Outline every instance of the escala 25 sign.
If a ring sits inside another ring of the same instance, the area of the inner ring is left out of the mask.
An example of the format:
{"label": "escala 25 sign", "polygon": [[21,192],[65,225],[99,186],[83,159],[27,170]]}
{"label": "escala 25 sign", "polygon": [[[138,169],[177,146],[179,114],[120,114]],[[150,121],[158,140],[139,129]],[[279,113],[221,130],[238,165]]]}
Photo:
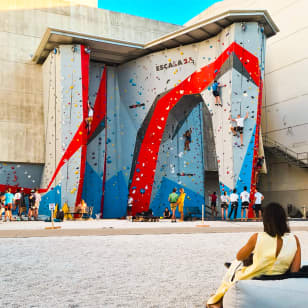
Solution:
{"label": "escala 25 sign", "polygon": [[176,61],[175,60],[164,64],[156,65],[156,71],[166,70],[167,69],[177,67],[185,64],[189,64],[190,63],[195,64],[194,58],[193,60],[192,57],[187,57],[189,58],[180,59]]}

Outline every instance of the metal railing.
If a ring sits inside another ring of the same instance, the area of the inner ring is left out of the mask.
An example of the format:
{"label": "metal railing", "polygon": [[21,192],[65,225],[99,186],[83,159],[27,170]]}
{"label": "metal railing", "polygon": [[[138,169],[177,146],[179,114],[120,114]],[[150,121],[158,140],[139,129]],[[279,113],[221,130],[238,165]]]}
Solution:
{"label": "metal railing", "polygon": [[283,145],[278,142],[271,139],[267,136],[265,136],[267,135],[263,136],[263,143],[265,147],[270,148],[276,149],[281,152],[284,153],[285,158],[289,161],[292,159],[297,162],[297,165],[304,167],[308,167],[308,152],[302,152],[298,153],[284,145]]}

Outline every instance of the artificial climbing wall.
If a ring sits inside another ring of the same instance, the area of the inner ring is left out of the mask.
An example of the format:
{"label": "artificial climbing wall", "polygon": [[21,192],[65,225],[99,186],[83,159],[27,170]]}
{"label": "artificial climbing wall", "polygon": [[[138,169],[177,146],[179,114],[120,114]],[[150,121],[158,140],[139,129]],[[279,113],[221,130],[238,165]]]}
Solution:
{"label": "artificial climbing wall", "polygon": [[44,195],[41,208],[45,212],[49,203],[54,202],[61,204],[68,203],[71,207],[80,202],[82,192],[84,175],[86,163],[86,140],[87,134],[85,124],[85,118],[87,117],[89,62],[89,55],[83,46],[61,46],[52,52],[44,64],[44,100],[45,122],[45,135],[46,141],[45,164],[41,188]]}
{"label": "artificial climbing wall", "polygon": [[[164,135],[174,108],[179,108],[183,113],[188,112],[190,99],[186,96],[201,94],[203,105],[211,113],[213,125],[219,176],[222,191],[232,189],[236,186],[240,191],[245,183],[250,188],[253,170],[255,151],[257,146],[256,121],[262,96],[260,91],[263,68],[264,38],[262,28],[256,23],[249,23],[244,30],[240,24],[235,24],[223,31],[213,39],[197,44],[153,54],[125,65],[119,69],[119,83],[121,103],[126,105],[128,114],[135,120],[132,127],[136,129],[137,139],[134,145],[132,167],[129,180],[130,193],[135,197],[135,211],[144,210],[153,205],[156,209],[154,200],[163,197],[165,203],[168,194],[172,187],[185,186],[188,190],[188,195],[195,193],[201,197],[194,196],[195,205],[201,206],[202,198],[207,180],[203,178],[204,168],[198,154],[197,142],[193,146],[193,150],[188,153],[181,153],[181,148],[170,145],[164,145]],[[249,118],[245,121],[244,138],[244,146],[240,147],[239,137],[233,137],[230,130],[231,123],[230,116],[234,118],[239,114],[244,117],[248,110]],[[214,78],[226,87],[220,89],[223,107],[215,106],[211,88]],[[193,123],[193,128],[202,127],[201,120],[196,118],[192,112],[187,118],[188,123],[190,117],[194,118]],[[190,186],[192,181],[200,183],[202,188]],[[134,104],[138,107],[132,110],[128,108]],[[182,138],[180,130],[177,138]],[[197,136],[193,133],[193,141]],[[203,143],[201,151],[205,148]],[[202,135],[204,131],[198,131]],[[181,176],[181,173],[189,176]],[[178,175],[177,179],[174,174]]]}
{"label": "artificial climbing wall", "polygon": [[[117,67],[107,67],[102,63],[91,63],[85,46],[62,45],[50,55],[44,65],[44,86],[46,157],[41,192],[45,193],[42,210],[51,202],[64,203],[74,206],[83,197],[94,209],[94,213],[103,213],[104,218],[119,217],[126,215],[127,193],[132,194],[134,201],[133,213],[152,208],[155,215],[161,215],[167,204],[168,195],[174,187],[183,187],[187,194],[185,206],[199,206],[208,201],[204,199],[207,183],[205,171],[218,170],[221,191],[237,188],[241,191],[243,184],[253,188],[254,168],[258,146],[262,94],[262,79],[264,67],[264,50],[265,40],[262,29],[257,23],[247,23],[244,30],[240,24],[233,24],[211,39],[200,43],[154,53]],[[239,138],[232,135],[230,129],[231,124],[230,117],[234,118],[239,114],[244,117],[247,111],[250,116],[245,120],[244,137],[244,146],[240,147]],[[220,91],[223,107],[215,106],[211,86],[216,78],[223,86]],[[184,132],[192,129],[192,140],[189,151],[184,151]],[[85,123],[88,112],[88,102],[94,109],[92,127],[87,129]]]}

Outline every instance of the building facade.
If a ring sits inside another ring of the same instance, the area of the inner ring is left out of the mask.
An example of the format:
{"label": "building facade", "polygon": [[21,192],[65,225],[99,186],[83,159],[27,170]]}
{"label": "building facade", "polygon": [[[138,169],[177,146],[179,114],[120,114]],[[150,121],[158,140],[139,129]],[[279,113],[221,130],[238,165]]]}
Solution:
{"label": "building facade", "polygon": [[[277,6],[265,4],[280,29],[280,34],[273,36],[278,30],[269,16],[255,9],[264,9],[261,4],[252,1],[246,6],[257,15],[267,17],[262,22],[237,10],[238,22],[227,23],[224,12],[239,8],[240,1],[225,1],[216,4],[183,27],[95,8],[95,1],[87,2],[85,6],[66,1],[43,1],[35,2],[17,1],[14,7],[1,8],[3,41],[2,65],[0,93],[2,110],[0,140],[2,146],[0,182],[2,189],[8,186],[30,189],[39,186],[44,194],[41,213],[48,213],[48,203],[55,202],[73,206],[83,198],[93,207],[95,213],[103,212],[104,217],[120,217],[125,215],[127,194],[134,195],[136,213],[151,207],[158,216],[167,204],[168,194],[173,187],[185,187],[188,206],[207,204],[209,192],[213,190],[228,191],[254,185],[255,159],[263,150],[259,146],[262,87],[264,81],[262,129],[267,157],[268,175],[262,177],[261,186],[268,201],[288,196],[288,202],[299,206],[304,199],[307,170],[277,158],[272,142],[280,143],[280,150],[291,149],[296,153],[305,153],[304,112],[295,117],[296,106],[304,108],[305,88],[301,89],[300,74],[294,74],[291,80],[283,77],[287,70],[305,71],[304,60],[300,61],[304,48],[291,55],[286,44],[299,35],[283,25],[283,14],[296,9],[290,1],[283,1]],[[240,147],[238,138],[232,137],[230,129],[230,116],[245,115],[247,110],[249,115],[245,123],[244,146]],[[225,87],[221,89],[222,108],[215,106],[211,86],[215,78]],[[192,129],[190,151],[184,151],[184,133]],[[85,126],[89,105],[94,109],[94,117],[90,128]],[[285,174],[286,180],[278,179],[278,174]],[[277,52],[285,61],[277,61]],[[286,80],[289,86],[278,86]],[[300,19],[294,27],[301,27]],[[287,180],[290,176],[295,180],[291,183]],[[266,38],[269,37],[265,53]]]}

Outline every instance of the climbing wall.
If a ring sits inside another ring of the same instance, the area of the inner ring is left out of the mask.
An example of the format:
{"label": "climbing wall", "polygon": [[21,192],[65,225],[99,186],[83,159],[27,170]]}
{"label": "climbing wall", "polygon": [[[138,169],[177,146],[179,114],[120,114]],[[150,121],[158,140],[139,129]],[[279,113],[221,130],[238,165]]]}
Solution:
{"label": "climbing wall", "polygon": [[32,189],[39,187],[43,169],[43,165],[33,164],[21,164],[6,163],[2,162],[0,165],[0,192],[4,192],[7,187],[11,187],[14,192],[18,189],[23,189],[27,194]]}
{"label": "climbing wall", "polygon": [[85,177],[82,196],[88,206],[92,206],[94,213],[102,213],[103,182],[105,166],[105,141],[106,137],[105,132],[106,93],[106,66],[96,62],[90,62],[89,89],[89,101],[94,111],[94,118],[90,133],[88,136],[87,153]]}
{"label": "climbing wall", "polygon": [[[236,187],[240,192],[245,184],[253,189],[254,167],[258,151],[262,92],[262,80],[264,69],[264,52],[265,38],[261,27],[256,23],[247,23],[245,29],[239,24],[234,24],[207,41],[151,54],[117,67],[109,67],[101,63],[91,63],[85,46],[64,45],[51,52],[43,67],[44,75],[44,99],[46,154],[40,192],[44,193],[41,211],[51,202],[67,203],[72,207],[83,198],[89,205],[94,207],[94,213],[102,213],[105,218],[125,216],[128,192],[134,199],[133,213],[153,208],[155,215],[161,215],[168,202],[168,195],[174,187],[185,189],[187,195],[185,206],[200,206],[207,202],[207,180],[205,171],[218,172],[221,192]],[[247,111],[250,116],[245,120],[244,137],[244,147],[240,146],[239,138],[232,135],[230,117],[235,118],[239,114],[244,117]],[[219,89],[223,106],[215,106],[211,86],[216,78],[223,87]],[[91,129],[87,130],[85,120],[88,114],[88,100],[94,111]],[[192,129],[190,151],[184,151],[184,132]],[[9,183],[2,175],[0,183]],[[37,174],[34,180],[39,181],[41,176]],[[26,183],[28,188],[33,187]]]}
{"label": "climbing wall", "polygon": [[45,193],[42,202],[42,211],[47,208],[48,203],[55,202],[63,204],[66,201],[71,207],[80,202],[81,198],[86,162],[86,141],[87,135],[84,121],[87,115],[89,55],[85,51],[84,46],[61,46],[52,52],[44,64],[44,99],[46,151],[45,165],[41,188],[41,192]]}
{"label": "climbing wall", "polygon": [[[155,198],[156,190],[160,200],[162,193],[158,186],[166,179],[170,180],[169,190],[178,183],[173,177],[173,168],[177,169],[177,162],[169,146],[165,147],[163,140],[168,121],[173,109],[180,105],[183,114],[188,110],[188,103],[183,102],[184,96],[201,94],[204,105],[212,115],[212,120],[221,190],[239,188],[244,184],[250,186],[251,182],[254,151],[257,141],[254,134],[256,127],[256,116],[260,110],[258,104],[261,72],[262,68],[264,39],[262,30],[257,23],[248,23],[244,31],[240,24],[235,24],[223,31],[213,39],[197,44],[154,54],[126,65],[119,70],[120,91],[124,90],[122,104],[135,104],[137,111],[131,112],[133,118],[140,123],[137,134],[133,157],[132,168],[129,181],[130,192],[135,198],[135,211],[146,210]],[[249,116],[245,123],[244,140],[244,147],[240,147],[238,138],[233,137],[230,130],[231,123],[230,116],[234,118],[239,112],[244,117],[248,110]],[[225,87],[220,89],[223,107],[215,106],[211,86],[215,78]],[[192,179],[197,182],[202,178],[204,169],[190,171],[186,168]],[[167,158],[169,154],[175,162],[170,166]],[[204,189],[200,191],[194,190],[204,196]],[[200,126],[199,121],[194,121],[195,126]],[[170,170],[166,173],[167,165]],[[151,84],[149,89],[147,83]]]}

